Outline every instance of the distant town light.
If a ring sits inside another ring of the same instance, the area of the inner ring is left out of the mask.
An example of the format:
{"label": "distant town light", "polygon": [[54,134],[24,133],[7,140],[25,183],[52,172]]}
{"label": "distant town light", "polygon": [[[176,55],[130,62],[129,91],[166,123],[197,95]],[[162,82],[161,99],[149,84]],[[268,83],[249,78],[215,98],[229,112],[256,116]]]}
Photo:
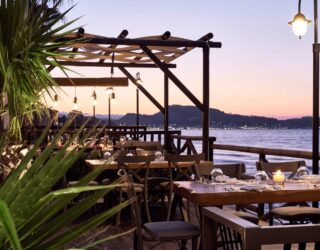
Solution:
{"label": "distant town light", "polygon": [[289,22],[289,25],[293,26],[292,27],[293,33],[299,37],[301,39],[302,36],[307,32],[308,24],[312,22],[311,21],[306,19],[306,17],[301,13],[299,13],[295,15],[293,21]]}

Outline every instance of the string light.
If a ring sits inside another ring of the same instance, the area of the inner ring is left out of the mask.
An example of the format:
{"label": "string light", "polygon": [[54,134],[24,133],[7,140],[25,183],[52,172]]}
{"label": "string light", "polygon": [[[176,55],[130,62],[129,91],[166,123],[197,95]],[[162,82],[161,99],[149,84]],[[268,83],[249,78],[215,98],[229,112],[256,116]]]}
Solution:
{"label": "string light", "polygon": [[74,110],[78,110],[78,106],[76,92],[76,85],[75,88],[75,94],[73,102],[73,108]]}

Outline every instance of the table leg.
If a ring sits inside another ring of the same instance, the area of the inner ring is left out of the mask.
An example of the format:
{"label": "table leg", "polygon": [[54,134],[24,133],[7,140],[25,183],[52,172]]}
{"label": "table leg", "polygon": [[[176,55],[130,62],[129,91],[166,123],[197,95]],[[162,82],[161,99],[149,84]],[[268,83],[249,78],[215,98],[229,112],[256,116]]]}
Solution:
{"label": "table leg", "polygon": [[217,235],[218,227],[217,223],[206,216],[204,215],[202,215],[201,236],[201,244],[200,249],[205,250],[211,250],[216,249],[218,248]]}

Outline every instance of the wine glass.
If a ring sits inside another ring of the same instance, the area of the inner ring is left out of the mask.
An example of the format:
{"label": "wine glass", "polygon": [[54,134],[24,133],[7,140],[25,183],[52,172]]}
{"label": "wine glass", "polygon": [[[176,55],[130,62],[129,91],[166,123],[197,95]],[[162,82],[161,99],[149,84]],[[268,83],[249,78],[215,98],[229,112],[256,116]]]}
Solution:
{"label": "wine glass", "polygon": [[306,166],[302,166],[298,168],[296,173],[296,177],[299,179],[303,179],[305,175],[306,176],[309,175],[309,171],[307,167]]}
{"label": "wine glass", "polygon": [[156,151],[155,154],[155,161],[162,161],[163,157],[162,159],[162,152],[160,151]]}
{"label": "wine glass", "polygon": [[113,150],[113,144],[112,140],[108,140],[107,143],[107,150]]}
{"label": "wine glass", "polygon": [[213,170],[211,172],[211,179],[216,182],[220,182],[222,181],[224,176],[223,171],[219,168],[213,168]]}
{"label": "wine glass", "polygon": [[259,183],[266,183],[268,180],[269,179],[267,173],[264,171],[257,171],[255,175],[256,182]]}
{"label": "wine glass", "polygon": [[111,153],[110,152],[106,152],[103,154],[103,158],[106,159],[110,158],[111,157]]}
{"label": "wine glass", "polygon": [[120,143],[123,144],[125,142],[126,138],[125,136],[120,136]]}

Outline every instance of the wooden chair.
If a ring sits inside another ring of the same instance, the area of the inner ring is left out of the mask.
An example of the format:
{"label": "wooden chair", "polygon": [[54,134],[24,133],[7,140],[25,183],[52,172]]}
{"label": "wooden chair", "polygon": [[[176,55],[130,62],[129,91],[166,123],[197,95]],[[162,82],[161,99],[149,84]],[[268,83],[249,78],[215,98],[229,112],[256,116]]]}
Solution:
{"label": "wooden chair", "polygon": [[[133,184],[135,191],[135,193],[139,193],[139,201],[142,202],[142,197],[144,202],[145,208],[147,215],[147,219],[150,220],[150,216],[149,212],[147,195],[148,191],[148,178],[150,162],[154,160],[154,156],[151,155],[147,156],[120,156],[116,160],[118,164],[118,168],[120,172],[123,171],[128,174],[130,174],[135,181]],[[123,198],[123,194],[126,193],[126,188],[121,188],[120,191],[119,197],[120,203]],[[117,225],[120,221],[120,213],[118,213],[117,218]],[[143,198],[142,196],[143,193]]]}
{"label": "wooden chair", "polygon": [[256,162],[256,166],[257,170],[262,170],[266,172],[270,179],[271,178],[272,180],[272,173],[278,171],[276,170],[281,170],[281,171],[289,174],[288,179],[293,178],[297,171],[299,167],[303,166],[307,166],[306,165],[305,161],[299,161],[279,162],[270,162],[258,161],[260,162]]}
{"label": "wooden chair", "polygon": [[160,151],[158,150],[151,150],[137,149],[136,151],[136,155],[139,156],[153,155],[154,156],[156,152]]}
{"label": "wooden chair", "polygon": [[162,243],[172,241],[178,241],[179,243],[180,249],[185,249],[186,242],[189,240],[192,240],[192,249],[196,250],[198,246],[198,238],[200,235],[200,227],[190,222],[180,221],[170,221],[154,222],[142,223],[141,218],[141,214],[140,209],[135,191],[131,177],[127,175],[128,180],[131,184],[128,189],[128,196],[130,199],[134,199],[134,201],[131,205],[132,211],[132,216],[135,228],[137,228],[134,235],[134,250],[143,250],[143,242],[146,241],[156,242],[153,248]]}
{"label": "wooden chair", "polygon": [[[241,163],[221,164],[213,164],[212,166],[208,166],[204,167],[202,166],[198,168],[198,173],[202,179],[203,178],[210,179],[210,175],[213,168],[220,168],[223,172],[226,175],[233,178],[242,179],[248,179],[250,175],[246,175],[246,168],[244,163],[240,162]],[[233,211],[233,214],[240,217],[241,218],[249,221],[255,224],[258,224],[259,220],[259,219],[256,215],[243,211],[239,211],[241,210],[245,210],[245,207],[243,206],[236,205],[236,210],[238,211]],[[233,232],[229,232],[228,229],[222,227],[220,228],[221,236],[223,239],[224,244],[229,245],[229,243],[232,248],[237,242],[233,242],[233,241],[229,236],[233,234]]]}
{"label": "wooden chair", "polygon": [[211,172],[213,168],[220,168],[223,172],[226,175],[233,178],[242,179],[246,171],[245,164],[243,163],[233,163],[231,164],[214,164],[211,166],[202,166],[198,168],[199,174],[200,176],[211,179],[210,178]]}

